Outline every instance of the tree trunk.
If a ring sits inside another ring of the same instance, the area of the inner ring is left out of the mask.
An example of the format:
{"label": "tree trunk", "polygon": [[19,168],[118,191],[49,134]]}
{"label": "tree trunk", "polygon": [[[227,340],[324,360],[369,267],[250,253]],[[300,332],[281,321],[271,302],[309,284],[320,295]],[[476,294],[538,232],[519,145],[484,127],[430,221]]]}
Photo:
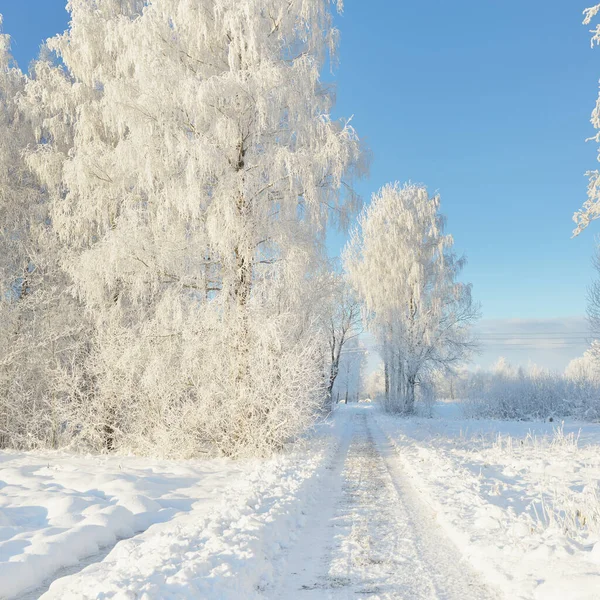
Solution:
{"label": "tree trunk", "polygon": [[385,394],[386,402],[389,403],[390,401],[389,393],[390,389],[389,380],[389,371],[388,362],[387,359],[384,363],[384,376],[385,390]]}
{"label": "tree trunk", "polygon": [[[237,356],[238,366],[236,379],[239,385],[248,379],[250,369],[249,360],[249,346],[248,303],[250,298],[254,266],[254,250],[248,240],[240,239],[234,249],[236,270],[233,288],[233,301],[240,327],[237,342]],[[244,190],[245,181],[244,174],[246,149],[241,135],[237,148],[237,163],[234,168],[240,176],[240,187],[235,207],[242,231],[247,231],[250,224],[250,206]]]}
{"label": "tree trunk", "polygon": [[110,407],[108,410],[108,414],[105,423],[103,427],[104,445],[105,449],[109,452],[113,451],[115,447],[115,431],[114,427],[116,416],[114,407]]}
{"label": "tree trunk", "polygon": [[398,354],[397,359],[397,396],[398,400],[404,403],[404,399],[406,392],[404,365],[403,360],[399,352]]}
{"label": "tree trunk", "polygon": [[327,397],[332,400],[332,392],[338,373],[338,365],[334,362],[331,366],[329,378],[326,390],[327,392]]}
{"label": "tree trunk", "polygon": [[250,370],[249,357],[249,348],[250,340],[248,306],[247,306],[251,291],[252,267],[249,260],[236,248],[236,262],[237,270],[236,275],[237,279],[234,285],[235,316],[237,320],[239,328],[237,335],[236,345],[237,349],[237,378],[238,384],[246,380]]}
{"label": "tree trunk", "polygon": [[415,399],[416,377],[411,374],[407,379],[407,387],[406,391],[404,407],[404,411],[408,414],[412,414],[414,411]]}

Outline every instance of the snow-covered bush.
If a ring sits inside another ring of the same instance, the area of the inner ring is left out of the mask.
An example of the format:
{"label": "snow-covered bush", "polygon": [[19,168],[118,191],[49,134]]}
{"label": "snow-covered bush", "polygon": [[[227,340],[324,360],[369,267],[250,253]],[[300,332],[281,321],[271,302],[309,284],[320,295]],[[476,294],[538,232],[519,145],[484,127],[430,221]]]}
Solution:
{"label": "snow-covered bush", "polygon": [[295,339],[289,335],[291,314],[275,317],[255,314],[249,319],[246,332],[250,339],[246,358],[247,372],[240,372],[240,364],[230,349],[236,345],[234,328],[223,324],[220,306],[216,303],[200,307],[191,305],[162,313],[162,319],[147,323],[136,331],[116,325],[107,330],[90,358],[96,393],[82,401],[70,417],[77,432],[72,444],[84,449],[98,451],[115,450],[170,457],[189,457],[203,453],[231,456],[266,455],[293,439],[313,423],[323,401],[324,381],[321,365],[320,340],[309,337]]}
{"label": "snow-covered bush", "polygon": [[458,397],[462,398],[470,415],[482,418],[494,418],[510,420],[543,419],[568,416],[589,420],[594,420],[600,417],[600,382],[581,373],[573,362],[564,374],[553,373],[534,367],[527,370],[514,368],[501,358],[491,371],[480,371],[464,374],[457,387]]}
{"label": "snow-covered bush", "polygon": [[[0,321],[3,327],[3,333],[0,337],[0,446],[27,449],[42,447],[55,448],[69,444],[72,433],[70,426],[73,403],[83,393],[84,379],[81,366],[86,362],[87,346],[85,339],[86,329],[79,309],[68,296],[38,290],[29,297],[20,300],[17,306],[0,302]],[[53,329],[55,323],[62,323],[63,327],[58,330]]]}

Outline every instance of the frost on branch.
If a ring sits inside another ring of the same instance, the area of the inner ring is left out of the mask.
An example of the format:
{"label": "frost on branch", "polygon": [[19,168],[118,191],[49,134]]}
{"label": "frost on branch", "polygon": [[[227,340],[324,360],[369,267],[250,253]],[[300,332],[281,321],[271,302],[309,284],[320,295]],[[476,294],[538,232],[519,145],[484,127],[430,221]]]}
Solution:
{"label": "frost on branch", "polygon": [[[581,209],[574,214],[573,219],[576,224],[574,235],[578,235],[589,225],[591,221],[600,217],[600,172],[597,170],[592,170],[585,173],[589,178],[587,198]],[[590,25],[600,11],[600,3],[584,11],[584,25]],[[600,130],[600,95],[591,116],[591,122],[596,130]],[[592,35],[591,40],[592,47],[600,43],[600,24],[596,24],[594,29],[591,30]],[[600,143],[600,132],[588,139]],[[597,158],[600,162],[600,153]]]}
{"label": "frost on branch", "polygon": [[75,405],[80,439],[101,450],[152,448],[147,442],[161,436],[182,441],[183,453],[210,448],[232,456],[277,447],[300,431],[315,413],[318,380],[323,381],[323,338],[317,313],[309,314],[313,267],[320,261],[327,223],[346,224],[358,202],[346,184],[359,158],[359,142],[351,125],[331,118],[332,97],[318,77],[337,40],[327,0],[247,0],[201,0],[103,1],[70,0],[71,29],[48,41],[46,55],[36,63],[21,103],[32,119],[38,146],[28,153],[28,163],[48,191],[51,221],[61,244],[61,266],[74,283],[74,292],[94,324],[83,379],[92,382],[84,401]]}
{"label": "frost on branch", "polygon": [[27,80],[11,58],[9,37],[0,33],[0,448],[9,446],[31,448],[37,446],[56,447],[65,441],[64,410],[71,395],[66,391],[73,381],[77,361],[84,351],[80,335],[85,325],[73,299],[64,293],[66,279],[59,266],[57,241],[50,226],[47,195],[24,160],[24,153],[35,141],[32,123],[20,104]]}
{"label": "frost on branch", "polygon": [[410,184],[402,186],[397,183],[384,186],[363,211],[345,252],[345,264],[351,281],[364,302],[367,319],[382,348],[385,370],[385,407],[391,411],[412,412],[417,394],[428,395],[432,385],[431,375],[437,371],[450,371],[463,362],[473,348],[469,327],[479,313],[471,298],[471,287],[456,280],[464,265],[464,259],[456,257],[452,249],[453,239],[444,233],[444,219],[439,212],[440,196],[429,197],[425,187]]}

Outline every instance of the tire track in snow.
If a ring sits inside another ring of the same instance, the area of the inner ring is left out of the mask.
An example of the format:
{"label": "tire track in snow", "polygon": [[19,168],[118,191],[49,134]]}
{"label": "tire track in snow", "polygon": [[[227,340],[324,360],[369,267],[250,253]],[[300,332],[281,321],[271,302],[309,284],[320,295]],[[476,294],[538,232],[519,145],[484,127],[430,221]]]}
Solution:
{"label": "tire track in snow", "polygon": [[433,598],[441,600],[495,600],[501,597],[499,593],[485,584],[479,574],[475,572],[437,523],[435,513],[414,488],[404,472],[396,455],[396,450],[372,417],[368,417],[367,427],[372,440],[383,463],[397,499],[397,512],[405,522],[415,549],[418,562],[423,566],[432,587],[432,595],[404,595],[391,597],[418,598]]}
{"label": "tire track in snow", "polygon": [[321,567],[319,562],[314,560],[315,556],[315,550],[323,550],[326,554],[332,549],[329,529],[330,523],[335,516],[335,510],[336,506],[333,500],[341,494],[343,480],[342,473],[354,434],[355,426],[355,419],[347,419],[342,430],[342,437],[338,446],[336,455],[327,468],[328,475],[321,483],[311,502],[312,507],[307,512],[305,521],[306,525],[301,531],[298,539],[282,562],[284,574],[272,588],[265,590],[265,597],[275,599],[291,598],[298,599],[297,590],[302,589],[303,582],[315,580],[320,577]]}
{"label": "tire track in snow", "polygon": [[341,448],[337,467],[323,484],[319,500],[308,516],[309,524],[288,556],[287,571],[268,598],[284,600],[333,600],[366,597],[374,599],[439,600],[480,600],[497,598],[496,594],[487,589],[466,563],[435,522],[435,516],[420,500],[402,472],[384,435],[364,409],[354,410],[355,428],[349,447]]}

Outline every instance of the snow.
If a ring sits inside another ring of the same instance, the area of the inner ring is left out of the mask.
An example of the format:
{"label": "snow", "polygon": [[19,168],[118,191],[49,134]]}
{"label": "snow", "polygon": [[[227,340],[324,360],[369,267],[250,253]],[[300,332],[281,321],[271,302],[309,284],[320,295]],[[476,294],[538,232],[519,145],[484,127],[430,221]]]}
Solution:
{"label": "snow", "polygon": [[375,404],[339,406],[333,418],[321,423],[302,441],[272,459],[160,461],[130,457],[75,456],[62,453],[0,453],[0,597],[4,599],[52,599],[133,598],[142,600],[200,598],[209,600],[260,599],[334,599],[367,594],[373,599],[414,598],[545,600],[598,598],[600,586],[600,503],[596,494],[600,473],[600,424],[481,421],[464,419],[458,404],[442,404],[435,408],[433,418],[401,418],[384,415]]}
{"label": "snow", "polygon": [[39,585],[59,569],[76,565],[80,560],[115,544],[119,539],[128,538],[154,524],[171,520],[182,513],[204,511],[219,502],[220,494],[227,489],[237,489],[242,485],[244,464],[222,461],[159,462],[127,457],[81,457],[55,453],[36,454],[2,452],[0,456],[0,589],[2,596],[10,598]]}
{"label": "snow", "polygon": [[383,599],[444,598],[448,600],[480,600],[497,597],[464,562],[457,550],[434,522],[433,515],[420,501],[399,466],[394,451],[374,422],[370,407],[349,405],[338,410],[338,417],[350,417],[352,427],[345,430],[345,436],[317,504],[307,508],[308,523],[287,558],[286,564],[274,586],[266,593],[269,599],[331,600],[364,597]]}
{"label": "snow", "polygon": [[335,424],[328,422],[292,451],[269,460],[154,461],[127,457],[78,457],[55,453],[0,453],[0,598],[96,598],[100,589],[106,598],[250,598],[271,579],[272,563],[292,537],[302,519],[301,508],[338,439]]}
{"label": "snow", "polygon": [[556,598],[598,599],[600,587],[600,570],[597,558],[600,527],[600,451],[600,424],[511,422],[469,420],[462,417],[459,404],[443,404],[436,409],[434,418],[400,419],[375,413],[377,421],[395,445],[402,464],[424,501],[436,511],[438,522],[472,565],[509,598],[548,600]]}

